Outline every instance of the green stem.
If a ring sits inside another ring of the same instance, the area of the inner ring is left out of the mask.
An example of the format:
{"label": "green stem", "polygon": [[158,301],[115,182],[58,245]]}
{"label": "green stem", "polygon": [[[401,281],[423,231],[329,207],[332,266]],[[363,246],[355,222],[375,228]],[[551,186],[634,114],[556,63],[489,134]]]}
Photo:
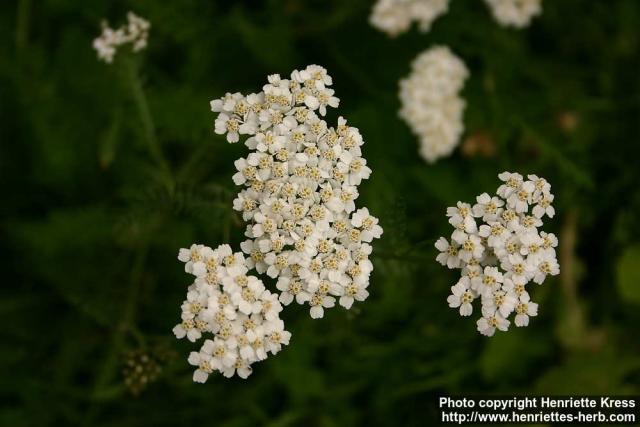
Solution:
{"label": "green stem", "polygon": [[24,51],[27,46],[29,27],[30,4],[30,0],[19,0],[17,9],[16,26],[16,49],[19,53]]}
{"label": "green stem", "polygon": [[[119,357],[125,344],[127,332],[135,330],[134,326],[137,303],[138,303],[147,251],[147,244],[142,244],[137,250],[131,272],[129,290],[124,303],[124,307],[120,321],[116,326],[113,332],[107,356],[105,358],[97,376],[93,389],[92,396],[95,399],[102,395],[104,390],[113,379],[117,372]],[[85,421],[85,425],[92,425],[98,410],[98,406],[94,404],[87,413]]]}
{"label": "green stem", "polygon": [[563,310],[565,313],[565,320],[562,326],[564,327],[560,337],[564,345],[569,348],[578,349],[586,345],[588,332],[583,307],[578,296],[578,285],[575,271],[576,261],[575,251],[577,235],[577,213],[575,209],[571,209],[565,216],[559,240],[560,281],[565,302]]}
{"label": "green stem", "polygon": [[156,136],[155,127],[139,75],[135,61],[131,58],[124,58],[126,73],[132,91],[132,95],[138,111],[143,129],[145,142],[149,153],[160,169],[164,183],[170,194],[173,194],[174,186],[170,167],[163,154]]}

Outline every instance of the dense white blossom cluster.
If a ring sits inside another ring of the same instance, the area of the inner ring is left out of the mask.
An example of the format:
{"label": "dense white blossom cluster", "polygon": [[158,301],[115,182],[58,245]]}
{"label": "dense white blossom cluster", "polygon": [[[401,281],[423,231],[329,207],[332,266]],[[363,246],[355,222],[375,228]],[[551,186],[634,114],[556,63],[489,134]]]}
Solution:
{"label": "dense white blossom cluster", "polygon": [[415,135],[419,138],[420,146],[419,151],[423,158],[430,163],[435,162],[438,158],[450,155],[459,142],[464,129],[463,118],[465,103],[459,94],[469,73],[464,63],[445,46],[436,46],[420,54],[412,63],[412,71],[408,77],[400,81],[400,90],[399,95],[401,102],[400,117],[406,121]]}
{"label": "dense white blossom cluster", "polygon": [[531,174],[526,181],[520,174],[505,172],[498,176],[503,183],[498,189],[495,197],[485,193],[477,197],[475,205],[459,202],[456,207],[447,208],[449,223],[455,228],[450,241],[442,237],[434,244],[441,253],[437,257],[437,261],[451,269],[461,268],[461,278],[451,289],[452,293],[448,298],[449,307],[458,308],[461,316],[470,316],[473,310],[472,302],[479,297],[481,301],[481,317],[477,322],[477,329],[483,335],[492,336],[496,329],[506,331],[510,324],[508,317],[515,312],[515,326],[528,326],[529,316],[536,316],[538,305],[531,301],[525,286],[531,281],[541,285],[547,276],[560,274],[555,249],[559,241],[554,234],[538,230],[543,224],[543,216],[553,217],[555,213],[552,203],[554,198],[550,191],[550,184],[543,178]]}
{"label": "dense white blossom cluster", "polygon": [[441,15],[448,11],[449,0],[378,0],[374,6],[370,18],[371,25],[393,37],[408,31],[413,22],[417,22],[419,30],[423,32],[429,31],[433,22]]}
{"label": "dense white blossom cluster", "polygon": [[108,63],[112,62],[118,47],[127,44],[131,44],[133,52],[136,52],[146,47],[150,25],[148,21],[136,15],[132,12],[128,12],[127,17],[128,23],[117,29],[111,29],[106,21],[102,23],[102,34],[93,41],[93,46],[97,53],[99,59]]}
{"label": "dense white blossom cluster", "polygon": [[236,373],[243,378],[247,378],[252,372],[251,364],[266,359],[269,353],[276,354],[284,345],[288,345],[291,333],[285,330],[283,321],[279,317],[282,307],[276,295],[267,290],[260,279],[247,274],[250,268],[242,252],[233,253],[229,245],[222,245],[214,250],[206,246],[193,244],[190,249],[180,249],[178,259],[185,263],[185,271],[195,276],[194,282],[188,289],[187,298],[182,305],[182,321],[172,330],[178,339],[186,337],[193,342],[201,338],[203,334],[212,334],[213,339],[206,339],[199,352],[192,352],[188,359],[189,363],[197,367],[193,376],[195,382],[205,382],[210,374],[216,370],[226,377],[231,377]]}
{"label": "dense white blossom cluster", "polygon": [[248,135],[245,144],[250,150],[249,155],[234,162],[238,171],[233,177],[234,183],[244,187],[234,201],[234,209],[241,212],[244,220],[248,223],[245,234],[249,239],[242,243],[242,250],[249,255],[248,264],[259,272],[276,279],[281,301],[286,306],[293,301],[310,306],[311,318],[321,318],[326,308],[334,307],[337,298],[339,304],[348,309],[355,300],[361,301],[368,297],[369,277],[373,267],[369,259],[372,249],[370,242],[383,234],[377,218],[371,216],[367,208],[355,209],[359,183],[370,176],[371,171],[361,153],[362,138],[357,128],[348,126],[345,119],[340,117],[336,128],[331,127],[319,116],[324,116],[328,107],[338,107],[339,101],[331,88],[332,80],[323,67],[311,65],[303,70],[294,70],[288,80],[272,74],[261,92],[248,95],[233,93],[211,102],[211,110],[218,113],[215,123],[215,133],[224,134],[229,142],[237,142],[241,135]]}
{"label": "dense white blossom cluster", "polygon": [[518,28],[523,28],[529,25],[533,17],[539,15],[542,11],[542,0],[485,0],[497,22],[503,26]]}
{"label": "dense white blossom cluster", "polygon": [[[236,374],[245,379],[251,372],[251,364],[277,352],[289,342],[290,336],[279,317],[282,306],[293,302],[310,305],[311,318],[323,317],[325,308],[333,307],[337,301],[348,310],[355,301],[363,301],[368,295],[369,276],[374,267],[368,258],[372,251],[371,242],[383,234],[376,218],[370,215],[367,207],[356,210],[357,188],[372,173],[361,153],[362,138],[357,129],[349,126],[341,116],[335,129],[321,119],[328,107],[337,107],[339,102],[331,88],[332,80],[323,67],[312,65],[302,70],[294,70],[289,80],[272,74],[261,92],[248,95],[233,92],[211,102],[211,109],[217,113],[214,130],[232,143],[238,142],[241,134],[246,136],[245,144],[252,152],[234,163],[238,171],[233,177],[235,183],[244,187],[232,204],[248,224],[245,233],[249,239],[240,244],[244,253],[233,253],[227,244],[214,249],[199,244],[180,250],[178,258],[185,263],[185,270],[196,277],[182,306],[182,322],[172,330],[177,337],[195,341],[205,333],[213,333],[213,339],[207,339],[199,352],[192,352],[188,362],[197,367],[193,381],[204,382],[214,370],[228,377]],[[253,269],[275,279],[279,295],[268,291],[259,279],[246,274]]]}

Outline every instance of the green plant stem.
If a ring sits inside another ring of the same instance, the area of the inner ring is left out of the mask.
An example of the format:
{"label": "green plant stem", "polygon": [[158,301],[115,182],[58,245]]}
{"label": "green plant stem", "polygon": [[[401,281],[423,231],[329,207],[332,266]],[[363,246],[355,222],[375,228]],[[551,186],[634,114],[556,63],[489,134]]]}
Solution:
{"label": "green plant stem", "polygon": [[15,37],[16,47],[17,52],[20,53],[24,51],[27,46],[28,39],[29,25],[29,18],[31,6],[30,4],[30,0],[19,0],[17,5],[16,28],[16,33]]}
{"label": "green plant stem", "polygon": [[577,349],[584,348],[587,344],[588,327],[585,320],[584,309],[578,296],[578,285],[575,271],[576,265],[575,249],[577,236],[577,212],[571,209],[565,216],[560,234],[559,245],[560,282],[565,303],[563,310],[565,311],[564,329],[561,333],[561,340],[565,346],[570,349]]}
{"label": "green plant stem", "polygon": [[136,331],[134,326],[137,303],[138,303],[144,268],[147,252],[147,244],[141,244],[136,251],[135,257],[130,276],[130,280],[129,291],[124,302],[124,308],[119,322],[113,331],[108,353],[103,362],[102,366],[97,375],[93,389],[92,396],[94,403],[90,408],[85,419],[85,425],[92,425],[94,419],[97,413],[98,407],[95,400],[104,394],[103,392],[116,374],[118,365],[118,359],[124,346],[127,332]]}
{"label": "green plant stem", "polygon": [[135,61],[131,58],[127,57],[124,61],[126,69],[126,75],[131,89],[134,102],[138,111],[143,129],[144,139],[149,153],[161,171],[162,179],[169,194],[173,194],[174,186],[171,170],[164,156],[156,136],[155,126],[153,120],[143,88]]}

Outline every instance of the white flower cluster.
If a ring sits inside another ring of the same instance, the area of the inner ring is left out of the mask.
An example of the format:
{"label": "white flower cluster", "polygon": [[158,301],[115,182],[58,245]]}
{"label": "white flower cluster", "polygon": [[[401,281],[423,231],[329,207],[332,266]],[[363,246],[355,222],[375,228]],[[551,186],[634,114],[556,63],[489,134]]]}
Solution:
{"label": "white flower cluster", "polygon": [[430,163],[435,162],[438,158],[450,155],[457,145],[464,130],[462,117],[466,102],[458,95],[469,73],[464,63],[445,46],[436,46],[422,53],[413,61],[411,74],[406,78],[400,81],[400,90],[399,94],[401,102],[400,117],[405,120],[420,141],[420,153],[425,160]]}
{"label": "white flower cluster", "polygon": [[284,323],[279,317],[282,307],[276,295],[267,290],[258,278],[247,275],[250,268],[242,253],[233,253],[229,245],[222,245],[214,250],[206,246],[193,244],[190,249],[180,249],[178,259],[185,263],[185,271],[195,276],[195,281],[188,289],[187,298],[182,305],[182,322],[172,330],[178,339],[186,337],[193,342],[201,338],[203,333],[213,334],[213,339],[206,339],[199,352],[192,352],[187,360],[197,368],[193,376],[194,381],[204,383],[212,372],[218,371],[226,377],[231,377],[236,373],[243,378],[247,378],[252,372],[251,364],[266,359],[269,353],[276,354],[283,345],[288,345],[291,333],[284,330]]}
{"label": "white flower cluster", "polygon": [[485,0],[497,22],[503,26],[518,28],[523,28],[529,25],[532,18],[538,15],[542,12],[542,0]]}
{"label": "white flower cluster", "polygon": [[362,137],[357,129],[346,125],[346,120],[340,117],[336,128],[329,127],[319,116],[325,116],[327,107],[338,107],[339,101],[330,87],[332,80],[323,67],[311,65],[305,69],[293,71],[289,80],[272,74],[261,92],[245,96],[237,92],[211,102],[212,111],[219,113],[215,121],[215,133],[224,134],[229,142],[237,142],[240,135],[248,135],[245,144],[252,152],[234,163],[238,171],[233,177],[235,184],[245,187],[234,201],[234,206],[248,223],[245,234],[249,239],[242,243],[242,250],[249,255],[248,264],[259,272],[276,279],[281,301],[286,306],[295,299],[299,304],[309,304],[312,318],[322,318],[325,308],[334,307],[337,297],[344,308],[350,308],[355,300],[362,301],[368,296],[369,277],[373,267],[369,259],[372,249],[370,242],[383,234],[377,218],[370,215],[367,208],[355,209],[359,183],[370,176],[371,170],[361,156]]}
{"label": "white flower cluster", "polygon": [[555,211],[551,204],[554,198],[550,191],[550,184],[543,178],[531,174],[526,181],[520,174],[505,172],[498,175],[503,184],[498,188],[496,197],[485,193],[477,197],[475,206],[460,202],[456,206],[446,209],[450,224],[455,228],[450,241],[442,237],[434,244],[441,253],[437,257],[437,261],[451,269],[461,268],[461,279],[451,289],[453,294],[448,297],[449,307],[458,308],[461,316],[470,316],[473,308],[471,303],[477,298],[481,298],[482,316],[477,322],[477,329],[483,335],[492,336],[496,329],[506,331],[510,324],[508,316],[515,311],[515,326],[528,326],[529,316],[536,316],[538,305],[531,301],[525,286],[531,281],[541,285],[547,276],[560,274],[555,251],[558,241],[554,233],[538,232],[543,216],[554,217]]}
{"label": "white flower cluster", "polygon": [[148,33],[150,28],[150,23],[146,20],[136,15],[132,12],[128,12],[127,17],[128,23],[115,30],[109,27],[106,21],[102,23],[102,34],[93,41],[93,46],[97,53],[99,59],[107,63],[111,63],[116,53],[118,47],[127,44],[131,44],[134,52],[141,50],[147,46]]}
{"label": "white flower cluster", "polygon": [[[420,32],[428,32],[436,19],[448,11],[450,0],[377,0],[370,15],[370,22],[372,26],[392,37],[396,36],[409,30],[413,22],[417,22]],[[542,0],[485,0],[496,20],[500,25],[517,28],[523,28],[529,25],[532,18],[542,13]]]}
{"label": "white flower cluster", "polygon": [[421,32],[428,32],[433,22],[441,15],[448,12],[449,0],[378,0],[374,6],[370,18],[371,25],[393,37],[408,31],[413,21],[418,22],[418,27]]}

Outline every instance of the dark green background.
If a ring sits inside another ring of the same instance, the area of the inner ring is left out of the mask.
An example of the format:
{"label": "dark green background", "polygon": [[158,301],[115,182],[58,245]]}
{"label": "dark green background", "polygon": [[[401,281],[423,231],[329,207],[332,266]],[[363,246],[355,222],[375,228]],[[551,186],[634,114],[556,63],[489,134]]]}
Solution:
{"label": "dark green background", "polygon": [[[640,1],[544,0],[544,14],[521,32],[498,27],[481,0],[452,0],[450,12],[438,20],[428,35],[412,31],[392,40],[368,25],[371,2],[362,0],[236,2],[4,0],[0,5],[0,221],[1,279],[0,424],[4,426],[73,425],[248,425],[420,425],[435,417],[434,396],[444,393],[542,393],[555,394],[640,393],[640,244],[640,145]],[[285,75],[312,62],[327,67],[341,102],[339,113],[361,130],[373,178],[361,185],[358,202],[380,218],[385,234],[374,246],[371,297],[348,312],[338,307],[314,322],[302,308],[292,305],[282,314],[293,335],[289,348],[256,366],[249,380],[212,377],[206,385],[193,384],[186,354],[199,346],[172,338],[189,279],[176,259],[178,249],[195,241],[213,245],[241,242],[244,227],[233,209],[233,160],[246,153],[242,145],[231,146],[214,133],[209,101],[229,91],[258,92],[271,72]],[[475,319],[461,318],[445,301],[457,274],[436,264],[433,242],[450,231],[444,208],[498,187],[497,174],[504,170],[539,174],[551,181],[558,215],[544,225],[559,236],[561,274],[532,289],[540,310],[529,326],[487,339],[475,331]],[[464,90],[466,136],[494,147],[494,155],[462,155],[460,150],[430,167],[418,157],[416,140],[398,116],[397,81],[408,74],[411,59],[434,44],[448,44],[472,71]],[[103,18],[120,25],[129,9],[152,21],[148,50],[134,58],[140,81],[127,74],[125,54],[111,66],[98,61],[91,45]],[[124,386],[122,369],[126,354],[135,349],[161,360],[162,375],[136,397]],[[145,142],[155,135],[171,171],[170,192]],[[146,98],[154,128],[138,108]]]}

